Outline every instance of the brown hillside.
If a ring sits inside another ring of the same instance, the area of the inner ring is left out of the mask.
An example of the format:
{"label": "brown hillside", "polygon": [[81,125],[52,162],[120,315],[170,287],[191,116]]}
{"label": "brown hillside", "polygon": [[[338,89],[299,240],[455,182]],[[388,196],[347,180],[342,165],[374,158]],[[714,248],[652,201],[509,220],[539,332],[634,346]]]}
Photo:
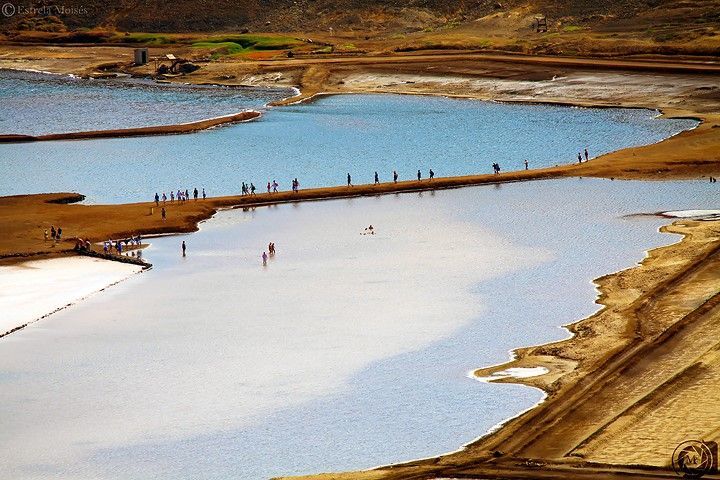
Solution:
{"label": "brown hillside", "polygon": [[[558,22],[604,29],[627,30],[657,28],[659,32],[674,27],[704,28],[703,35],[718,35],[720,22],[720,0],[536,0],[532,1],[504,0],[178,0],[171,2],[164,0],[122,0],[111,2],[103,0],[63,0],[62,5],[48,0],[29,2],[9,18],[0,14],[0,28],[6,31],[18,29],[52,30],[102,27],[126,31],[165,32],[199,32],[246,29],[269,31],[310,31],[351,29],[370,31],[411,31],[472,22],[492,14],[524,7],[529,12],[546,14],[553,25]],[[35,10],[27,11],[30,4]]]}

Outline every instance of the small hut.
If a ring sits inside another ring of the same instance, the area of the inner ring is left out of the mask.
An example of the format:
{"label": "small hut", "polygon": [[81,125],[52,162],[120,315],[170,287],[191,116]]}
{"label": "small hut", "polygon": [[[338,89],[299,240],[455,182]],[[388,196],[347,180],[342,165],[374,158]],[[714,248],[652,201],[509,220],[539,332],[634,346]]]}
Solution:
{"label": "small hut", "polygon": [[134,51],[134,62],[136,66],[145,65],[148,61],[148,48],[136,48]]}

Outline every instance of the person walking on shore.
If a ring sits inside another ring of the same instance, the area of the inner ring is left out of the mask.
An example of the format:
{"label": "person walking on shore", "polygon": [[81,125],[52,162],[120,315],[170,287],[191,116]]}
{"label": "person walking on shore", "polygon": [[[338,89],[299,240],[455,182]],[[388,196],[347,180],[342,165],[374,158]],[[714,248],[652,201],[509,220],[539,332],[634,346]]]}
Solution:
{"label": "person walking on shore", "polygon": [[243,196],[247,194],[247,187],[245,183],[246,182],[242,182],[241,189],[241,196]]}
{"label": "person walking on shore", "polygon": [[161,217],[162,221],[165,221],[166,219],[166,211],[165,207],[162,207],[161,212]]}
{"label": "person walking on shore", "polygon": [[431,168],[429,171],[429,179],[432,180],[433,180],[434,176],[434,172]]}
{"label": "person walking on shore", "polygon": [[527,159],[524,160],[525,170],[528,170],[529,166],[529,163]]}
{"label": "person walking on shore", "polygon": [[156,206],[159,206],[159,197],[158,193],[156,193],[154,198],[155,200]]}
{"label": "person walking on shore", "polygon": [[165,192],[162,194],[162,198],[163,204],[165,204],[167,200],[167,196]]}
{"label": "person walking on shore", "polygon": [[352,181],[351,176],[348,172],[347,177],[347,185],[348,187],[352,187]]}
{"label": "person walking on shore", "polygon": [[198,199],[198,195],[199,193],[197,188],[195,187],[193,192],[194,200],[197,201]]}
{"label": "person walking on shore", "polygon": [[275,180],[273,180],[272,185],[273,189],[273,193],[277,193],[278,191],[277,189],[279,185]]}
{"label": "person walking on shore", "polygon": [[580,152],[579,151],[577,156],[578,158],[578,163],[582,163],[582,156]]}
{"label": "person walking on shore", "polygon": [[181,244],[182,252],[182,256],[185,257],[186,257],[186,245],[185,241],[182,241],[182,246]]}
{"label": "person walking on shore", "polygon": [[394,183],[397,183],[398,179],[398,175],[397,171],[394,170],[393,173],[393,179]]}
{"label": "person walking on shore", "polygon": [[255,195],[256,188],[252,182],[251,181],[250,188],[251,195]]}
{"label": "person walking on shore", "polygon": [[57,240],[61,240],[62,232],[62,228],[58,226],[56,238]]}
{"label": "person walking on shore", "polygon": [[420,181],[421,179],[421,172],[419,169],[417,172],[417,180]]}
{"label": "person walking on shore", "polygon": [[271,184],[268,180],[267,187],[267,193],[269,194],[271,191]]}
{"label": "person walking on shore", "polygon": [[172,190],[170,193],[170,199],[171,203],[173,203],[175,199],[174,193]]}
{"label": "person walking on shore", "polygon": [[587,162],[589,159],[589,154],[587,148],[584,149],[584,153],[585,161]]}
{"label": "person walking on shore", "polygon": [[204,187],[202,190],[202,195],[204,201],[206,198],[206,193]]}
{"label": "person walking on shore", "polygon": [[374,174],[374,182],[375,184],[379,184],[379,176],[377,171],[375,171]]}

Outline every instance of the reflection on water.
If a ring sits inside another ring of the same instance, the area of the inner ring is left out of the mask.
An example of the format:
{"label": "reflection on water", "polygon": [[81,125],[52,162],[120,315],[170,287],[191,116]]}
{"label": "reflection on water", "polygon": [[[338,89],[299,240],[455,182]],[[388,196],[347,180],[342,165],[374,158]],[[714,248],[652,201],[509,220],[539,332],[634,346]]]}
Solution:
{"label": "reflection on water", "polygon": [[[622,217],[631,213],[711,207],[717,192],[711,183],[650,183],[575,179],[313,203],[223,212],[203,225],[199,233],[156,239],[146,255],[156,266],[150,271],[0,341],[0,402],[3,406],[0,445],[10,462],[0,466],[0,478],[53,477],[139,479],[235,478],[254,479],[276,475],[359,468],[427,456],[454,449],[542,398],[539,391],[519,386],[483,384],[465,376],[471,369],[506,360],[510,348],[559,339],[567,334],[557,327],[593,312],[596,293],[590,279],[639,261],[646,247],[676,241],[678,237],[654,233],[665,220],[652,217]],[[263,269],[260,254],[271,240],[279,253]],[[182,258],[179,245],[188,243],[188,257]],[[360,235],[370,223],[378,234]]]}
{"label": "reflection on water", "polygon": [[[268,181],[277,180],[282,189],[290,189],[290,179],[299,178],[301,188],[344,184],[346,173],[351,173],[356,183],[372,183],[374,170],[379,172],[381,182],[390,180],[393,169],[398,171],[401,179],[413,178],[419,168],[426,177],[431,167],[438,176],[491,172],[491,163],[499,162],[503,171],[523,169],[526,158],[532,168],[575,162],[577,153],[588,146],[591,157],[627,146],[652,143],[697,124],[692,120],[656,120],[656,112],[637,109],[588,109],[541,105],[510,105],[469,100],[385,95],[346,95],[325,97],[309,104],[270,109],[261,120],[185,135],[0,145],[0,195],[57,191],[77,191],[87,195],[89,202],[119,203],[151,199],[154,193],[203,186],[210,196],[239,193],[241,182],[252,182],[262,190]],[[21,109],[14,117],[37,119],[38,113]],[[218,102],[210,96],[200,104],[213,105]],[[192,93],[193,103],[205,96]]]}

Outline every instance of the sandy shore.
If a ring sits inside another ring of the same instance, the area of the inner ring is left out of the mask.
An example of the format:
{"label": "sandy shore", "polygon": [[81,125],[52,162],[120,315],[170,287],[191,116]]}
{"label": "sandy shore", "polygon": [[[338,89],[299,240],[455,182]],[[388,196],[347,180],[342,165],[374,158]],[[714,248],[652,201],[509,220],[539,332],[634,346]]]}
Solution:
{"label": "sandy shore", "polygon": [[18,265],[0,266],[0,310],[3,314],[0,318],[0,337],[8,333],[51,314],[92,294],[118,282],[142,270],[139,266],[106,261],[76,256],[71,257],[47,259],[24,262]]}
{"label": "sandy shore", "polygon": [[[716,425],[720,424],[720,396],[715,392],[720,373],[717,338],[720,315],[720,223],[679,220],[665,230],[683,235],[683,241],[653,251],[639,266],[597,280],[603,310],[569,328],[576,336],[563,342],[518,350],[516,361],[475,372],[480,377],[527,368],[548,370],[542,375],[501,379],[541,387],[549,396],[543,404],[462,450],[446,456],[368,471],[310,477],[333,479],[510,478],[678,478],[669,468],[670,453],[680,441],[693,437],[718,440]],[[272,203],[413,191],[501,182],[577,176],[655,180],[720,176],[720,94],[717,66],[688,67],[680,62],[561,60],[544,57],[491,58],[487,56],[445,53],[437,55],[409,55],[374,58],[256,62],[214,62],[182,80],[200,83],[299,85],[302,95],[287,102],[310,99],[318,93],[372,92],[449,95],[493,100],[655,108],[670,116],[694,117],[704,122],[699,127],[653,145],[617,151],[582,164],[496,175],[473,175],[416,182],[317,189],[249,197],[223,197],[168,206],[168,219],[163,223],[150,203],[119,205],[90,205],[55,203],[72,194],[32,195],[0,198],[0,231],[9,232],[0,239],[0,254],[8,264],[51,251],[42,238],[42,230],[51,224],[62,225],[68,239],[77,236],[96,240],[133,234],[190,231],[220,208],[237,207],[249,208]],[[87,52],[33,46],[15,48],[24,53],[21,64],[31,68],[91,74],[99,60]],[[102,55],[114,56],[121,51],[106,47]],[[68,249],[73,241],[66,240],[58,249]],[[13,63],[6,57],[0,65]]]}

